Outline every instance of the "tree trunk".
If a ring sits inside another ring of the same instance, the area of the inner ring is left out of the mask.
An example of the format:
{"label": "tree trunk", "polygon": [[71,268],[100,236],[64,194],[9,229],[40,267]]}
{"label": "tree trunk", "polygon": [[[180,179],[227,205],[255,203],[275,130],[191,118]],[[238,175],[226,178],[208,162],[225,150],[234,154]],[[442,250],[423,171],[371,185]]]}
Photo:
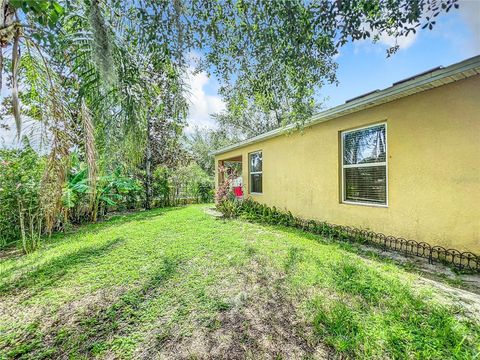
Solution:
{"label": "tree trunk", "polygon": [[152,143],[152,122],[151,117],[152,116],[148,115],[147,122],[147,141],[146,145],[145,168],[146,173],[145,176],[145,209],[147,210],[151,209],[152,193],[152,147],[151,149]]}

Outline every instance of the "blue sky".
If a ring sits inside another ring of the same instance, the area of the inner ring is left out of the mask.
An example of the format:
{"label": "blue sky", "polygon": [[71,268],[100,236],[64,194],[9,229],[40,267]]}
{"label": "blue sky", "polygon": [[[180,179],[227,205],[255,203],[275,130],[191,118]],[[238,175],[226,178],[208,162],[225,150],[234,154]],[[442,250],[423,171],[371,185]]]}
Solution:
{"label": "blue sky", "polygon": [[[399,41],[400,48],[398,52],[390,58],[386,58],[386,49],[392,45],[394,40],[384,36],[375,45],[369,40],[349,44],[341,48],[337,61],[339,65],[337,75],[339,82],[338,86],[328,85],[321,88],[317,98],[324,108],[328,108],[341,104],[346,100],[375,89],[382,89],[389,86],[394,82],[440,65],[446,66],[476,55],[480,55],[480,0],[460,0],[460,9],[439,16],[437,23],[433,30],[424,30]],[[216,126],[208,114],[223,110],[224,105],[217,93],[218,83],[203,73],[191,78],[191,109],[189,119],[190,129],[196,126],[203,127],[209,127]]]}

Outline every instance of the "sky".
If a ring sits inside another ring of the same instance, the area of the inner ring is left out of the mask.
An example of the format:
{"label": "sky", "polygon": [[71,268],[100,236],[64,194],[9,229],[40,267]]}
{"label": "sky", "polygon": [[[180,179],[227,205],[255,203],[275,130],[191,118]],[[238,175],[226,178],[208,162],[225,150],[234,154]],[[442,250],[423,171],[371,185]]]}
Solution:
{"label": "sky", "polygon": [[[460,6],[459,10],[452,9],[449,13],[440,15],[433,30],[427,30],[419,31],[415,34],[399,40],[400,48],[396,54],[387,59],[386,50],[395,43],[393,38],[383,37],[375,44],[368,40],[348,44],[341,48],[337,59],[338,64],[337,77],[339,82],[338,86],[328,85],[322,87],[316,97],[324,110],[343,103],[349,99],[376,89],[382,89],[390,86],[397,81],[436,67],[440,65],[446,66],[480,54],[480,0],[460,0]],[[209,78],[204,72],[194,76],[190,76],[191,101],[187,132],[196,127],[205,128],[215,128],[215,122],[210,115],[224,109],[225,105],[218,94],[218,83],[215,78]]]}

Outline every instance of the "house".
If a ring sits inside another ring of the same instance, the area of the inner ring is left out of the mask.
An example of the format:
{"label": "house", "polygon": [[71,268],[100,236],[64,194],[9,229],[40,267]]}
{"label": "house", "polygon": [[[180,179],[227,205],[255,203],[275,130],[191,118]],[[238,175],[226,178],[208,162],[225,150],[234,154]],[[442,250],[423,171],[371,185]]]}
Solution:
{"label": "house", "polygon": [[385,89],[374,91],[347,101],[343,104],[313,116],[302,129],[296,130],[294,125],[271,131],[214,152],[217,172],[216,182],[222,181],[218,166],[234,164],[241,169],[245,196],[282,210],[289,210],[296,216],[350,226],[465,251],[480,252],[480,55],[444,68],[440,67],[397,82]]}

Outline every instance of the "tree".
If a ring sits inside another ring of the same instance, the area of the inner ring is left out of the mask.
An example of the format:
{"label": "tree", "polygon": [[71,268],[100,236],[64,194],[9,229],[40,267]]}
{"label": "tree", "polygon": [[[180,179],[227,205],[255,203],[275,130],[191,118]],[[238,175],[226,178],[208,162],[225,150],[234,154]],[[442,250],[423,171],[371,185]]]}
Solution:
{"label": "tree", "polygon": [[220,130],[205,129],[195,128],[193,132],[186,137],[186,145],[191,157],[200,167],[204,171],[212,177],[215,173],[215,168],[214,157],[211,153],[211,151],[218,149],[235,142],[239,140],[239,138],[235,137],[224,131]]}
{"label": "tree", "polygon": [[[333,57],[346,42],[378,36],[384,33],[397,37],[406,36],[420,27],[432,29],[435,24],[435,17],[454,6],[458,8],[457,0],[383,0],[367,1],[363,0],[343,1],[318,0],[313,2],[293,1],[276,1],[220,0],[214,1],[194,0],[190,2],[145,0],[135,2],[116,0],[105,1],[105,6],[97,0],[65,1],[64,6],[68,10],[62,25],[62,31],[69,31],[79,23],[76,19],[82,13],[88,17],[93,36],[73,39],[72,46],[91,41],[92,53],[103,82],[110,85],[114,78],[113,49],[123,40],[130,40],[130,47],[125,46],[123,55],[133,55],[128,50],[140,50],[141,55],[155,54],[163,63],[183,71],[191,50],[199,48],[205,56],[200,66],[215,73],[223,82],[221,91],[233,111],[239,111],[253,103],[266,113],[277,112],[277,119],[300,119],[314,107],[313,95],[316,88],[326,81],[335,81],[335,64]],[[35,37],[51,39],[53,30],[65,11],[60,2],[36,0],[29,1],[11,0],[3,2],[3,44],[8,45],[13,40],[13,48],[18,49],[18,38],[27,34],[25,24],[12,20],[20,8],[38,32]],[[398,46],[389,49],[389,54],[395,52]],[[59,47],[53,42],[49,42],[49,47]],[[18,56],[15,50],[12,59]],[[82,59],[88,63],[92,59]]]}
{"label": "tree", "polygon": [[[140,162],[145,161],[145,169],[150,169],[152,130],[163,128],[152,123],[173,121],[181,124],[186,114],[186,105],[180,67],[169,53],[176,50],[173,45],[167,52],[162,43],[152,41],[139,20],[142,10],[129,3],[112,2],[113,12],[102,2],[93,0],[64,2],[61,8],[65,15],[57,19],[54,25],[48,27],[48,36],[54,34],[55,41],[43,47],[26,39],[24,45],[26,54],[22,58],[20,75],[22,83],[21,97],[24,110],[30,117],[46,124],[52,145],[51,163],[44,177],[43,186],[51,194],[57,194],[46,199],[46,207],[57,213],[67,166],[68,151],[73,147],[83,148],[85,159],[89,160],[89,174],[97,175],[97,161],[101,162],[107,168],[113,169],[121,163],[134,170]],[[25,5],[20,1],[22,13],[26,23],[31,21],[32,5]],[[57,114],[45,111],[44,104],[56,104]],[[147,194],[150,187],[151,171],[146,171]],[[169,133],[180,137],[179,131]],[[21,123],[19,118],[17,127],[20,132]],[[175,22],[171,21],[166,26],[171,26]],[[90,176],[92,183],[96,176]],[[27,27],[18,22],[19,27]]]}
{"label": "tree", "polygon": [[[279,103],[279,108],[274,111],[266,111],[254,103],[250,102],[244,107],[241,106],[237,107],[227,106],[227,109],[217,114],[211,115],[216,121],[221,132],[229,135],[230,138],[243,139],[247,139],[283,126],[293,122],[294,120],[288,119],[284,116],[289,110]],[[312,115],[317,107],[313,106],[311,109],[304,109],[302,115],[306,118]]]}

